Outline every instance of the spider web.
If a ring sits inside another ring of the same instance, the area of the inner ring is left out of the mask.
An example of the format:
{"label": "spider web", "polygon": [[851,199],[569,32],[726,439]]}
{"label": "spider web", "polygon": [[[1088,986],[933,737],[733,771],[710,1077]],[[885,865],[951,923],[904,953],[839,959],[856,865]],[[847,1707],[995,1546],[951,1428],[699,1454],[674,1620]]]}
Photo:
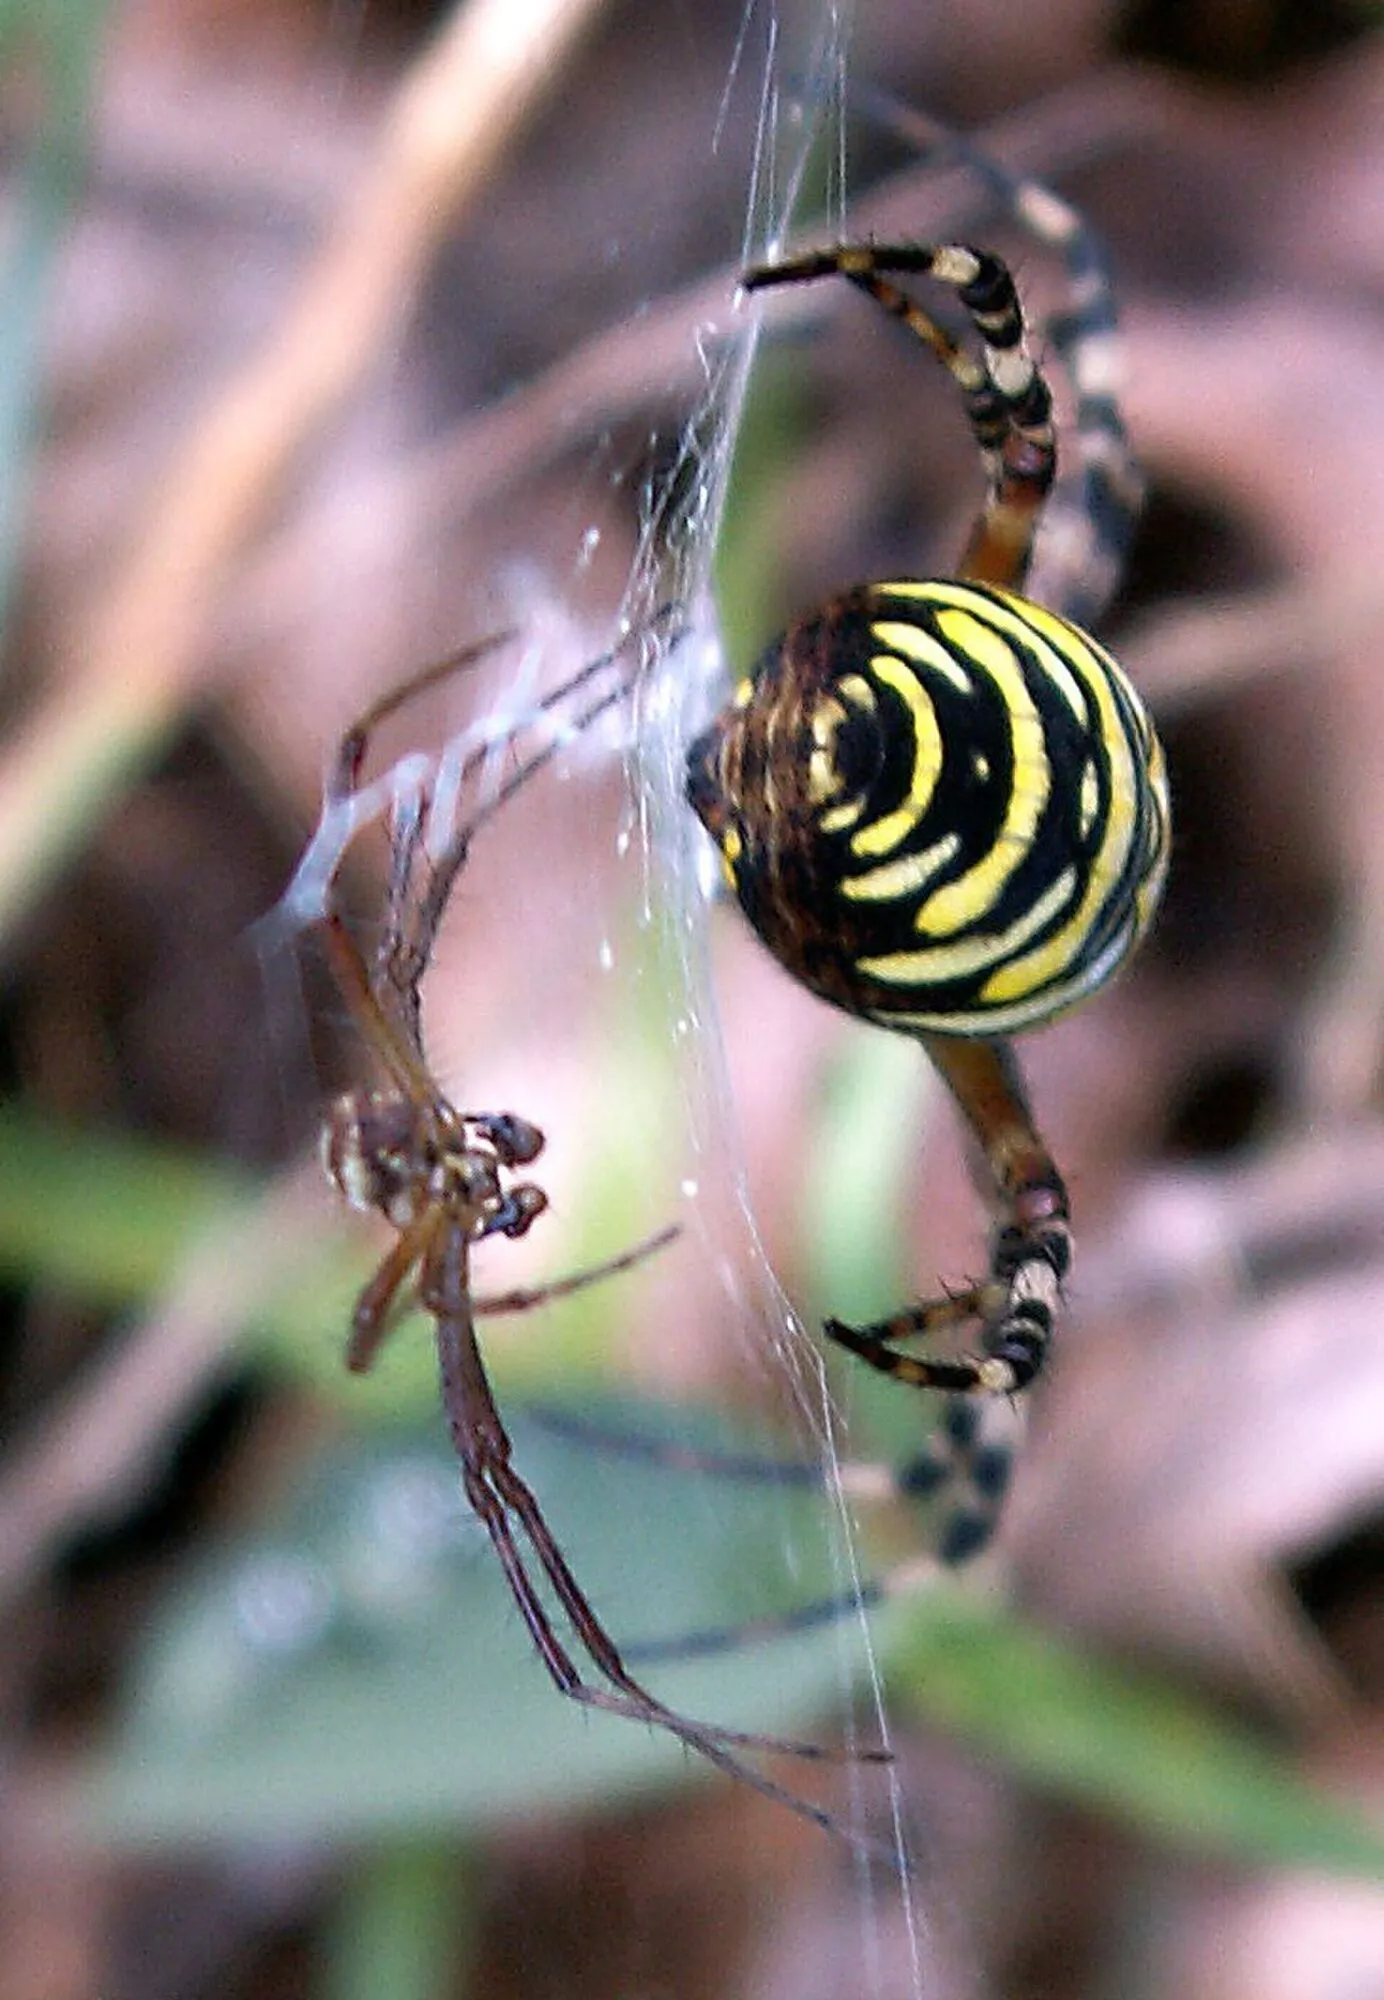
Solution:
{"label": "spider web", "polygon": [[[629,603],[638,616],[668,594],[689,609],[691,632],[642,693],[637,719],[640,831],[651,917],[655,900],[674,1005],[672,1025],[695,1175],[684,1190],[708,1210],[700,1229],[754,1374],[772,1373],[779,1396],[789,1397],[802,1435],[823,1464],[830,1504],[826,1525],[836,1596],[858,1595],[862,1576],[839,1473],[837,1420],[821,1358],[777,1279],[759,1231],[739,1139],[723,1029],[709,964],[708,907],[719,874],[683,800],[685,745],[725,695],[726,669],[717,636],[713,568],[755,356],[755,325],[747,315],[731,343],[703,350],[706,386],[687,430],[667,505],[652,508],[631,579]],[[842,18],[831,4],[817,11],[804,47],[785,44],[786,21],[748,1],[722,99],[721,122],[736,115],[737,99],[754,101],[755,145],[738,262],[760,262],[782,243],[816,165],[830,230],[844,211],[846,50]],[[848,1743],[889,1740],[883,1690],[863,1610],[839,1627],[840,1706]],[[914,1991],[923,1988],[922,1945],[913,1907],[899,1782],[892,1772],[885,1781]],[[883,1990],[873,1880],[860,1863],[861,1938],[868,1991]],[[879,1826],[880,1779],[858,1774],[851,1820],[861,1830]],[[866,1694],[864,1727],[850,1719],[862,1668]]]}

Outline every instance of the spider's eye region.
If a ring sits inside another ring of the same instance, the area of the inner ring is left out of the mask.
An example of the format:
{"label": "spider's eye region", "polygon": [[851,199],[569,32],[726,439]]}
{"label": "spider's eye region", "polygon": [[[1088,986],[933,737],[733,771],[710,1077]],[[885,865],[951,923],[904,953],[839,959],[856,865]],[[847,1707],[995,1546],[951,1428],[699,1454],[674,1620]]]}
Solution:
{"label": "spider's eye region", "polygon": [[1170,815],[1162,752],[1141,701],[1114,660],[1074,624],[1010,592],[982,584],[938,581],[867,586],[838,599],[790,631],[760,659],[747,700],[739,693],[690,751],[688,798],[732,865],[732,885],[751,924],[787,969],[825,999],[896,1028],[955,1035],[1002,1036],[1050,1018],[1104,984],[1127,959],[1151,921],[1166,872]]}

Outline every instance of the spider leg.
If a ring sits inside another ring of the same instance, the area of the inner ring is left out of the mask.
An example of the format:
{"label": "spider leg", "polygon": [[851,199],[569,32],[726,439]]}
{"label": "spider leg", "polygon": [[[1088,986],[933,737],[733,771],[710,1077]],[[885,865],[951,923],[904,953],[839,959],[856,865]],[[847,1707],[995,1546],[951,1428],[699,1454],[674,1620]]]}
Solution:
{"label": "spider leg", "polygon": [[[933,1538],[933,1569],[957,1566],[974,1556],[990,1539],[1007,1490],[1022,1416],[1009,1399],[984,1399],[961,1393],[945,1397],[942,1423],[927,1443],[899,1466],[873,1461],[802,1460],[696,1446],[630,1431],[541,1402],[525,1401],[524,1417],[549,1434],[619,1458],[656,1464],[673,1473],[693,1473],[724,1480],[818,1491],[872,1507],[897,1501],[941,1501],[944,1512]],[[842,1616],[879,1601],[879,1591],[869,1582],[829,1601]],[[768,1621],[766,1629],[799,1629],[797,1612]],[[823,1622],[828,1614],[809,1610],[802,1615],[806,1623]],[[643,1646],[625,1650],[647,1656]]]}
{"label": "spider leg", "polygon": [[510,1112],[498,1113],[466,1113],[467,1121],[483,1135],[495,1149],[503,1165],[511,1169],[532,1163],[541,1154],[545,1142],[541,1130],[530,1121]]}
{"label": "spider leg", "polygon": [[[1000,1208],[992,1237],[990,1277],[982,1284],[860,1327],[828,1318],[826,1335],[868,1365],[897,1381],[949,1392],[938,1431],[898,1474],[900,1490],[940,1505],[937,1557],[948,1566],[970,1560],[989,1542],[1007,1490],[1015,1448],[1014,1421],[1002,1402],[1028,1386],[1043,1367],[1072,1251],[1066,1188],[1031,1118],[1013,1048],[1006,1042],[923,1037],[926,1051],[945,1079],[983,1150]],[[979,1324],[981,1352],[952,1359],[912,1353],[898,1344],[964,1324]]]}
{"label": "spider leg", "polygon": [[[327,958],[341,995],[359,1030],[396,1088],[416,1102],[433,1102],[437,1093],[422,1055],[419,990],[455,879],[467,860],[475,831],[556,755],[560,739],[555,738],[527,758],[472,811],[443,832],[434,827],[435,783],[396,811],[381,949],[373,974],[337,910],[329,909],[320,919]],[[499,632],[426,667],[378,700],[343,736],[325,791],[329,804],[355,791],[372,734],[378,725],[426,689],[485,658],[513,635]],[[536,705],[544,717],[616,662],[623,645],[594,659]],[[621,698],[627,689],[623,679],[594,698],[567,725],[578,735]],[[456,797],[494,752],[492,744],[468,752],[448,790]],[[668,606],[653,622],[666,621],[673,608]]]}
{"label": "spider leg", "polygon": [[1074,397],[1074,422],[1064,438],[1064,462],[1069,476],[1053,494],[1045,520],[1042,600],[1081,626],[1094,626],[1116,591],[1144,497],[1144,481],[1125,428],[1117,393],[1122,375],[1114,274],[1104,243],[1087,219],[1048,185],[1017,176],[955,132],[922,115],[918,121],[986,187],[1029,235],[1059,253],[1066,267],[1068,305],[1046,322],[1046,336],[1065,367]]}
{"label": "spider leg", "polygon": [[1118,399],[1121,370],[1114,275],[1103,241],[1084,216],[1049,186],[1015,172],[945,123],[863,82],[852,89],[857,105],[875,121],[916,147],[958,162],[1030,238],[1056,252],[1066,268],[1066,305],[1045,322],[1046,342],[1061,361],[1074,393],[1074,421],[1064,434],[1065,475],[1045,511],[1041,587],[1032,594],[1079,625],[1093,628],[1118,586],[1129,541],[1142,504],[1144,483],[1128,441]]}
{"label": "spider leg", "polygon": [[929,1539],[929,1552],[838,1591],[762,1617],[621,1645],[626,1664],[706,1657],[832,1625],[941,1580],[946,1571],[967,1561],[990,1540],[1007,1488],[1022,1416],[1011,1404],[958,1395],[946,1398],[944,1422],[936,1438],[900,1466],[864,1461],[784,1458],[756,1452],[690,1445],[674,1439],[653,1436],[545,1403],[525,1402],[524,1419],[554,1437],[621,1459],[641,1461],[674,1475],[696,1475],[752,1485],[807,1490],[871,1507],[943,1497],[947,1512]]}
{"label": "spider leg", "polygon": [[1071,1253],[1069,1202],[1064,1182],[1037,1129],[1012,1045],[1005,1041],[923,1037],[926,1052],[943,1077],[983,1150],[999,1203],[999,1221],[993,1238],[988,1296],[1005,1295],[997,1318],[987,1309],[986,1356],[1013,1373],[1006,1390],[1021,1390],[1042,1367]]}
{"label": "spider leg", "polygon": [[[999,257],[963,244],[842,245],[745,272],[740,282],[746,291],[840,275],[904,325],[947,369],[960,389],[965,411],[987,474],[987,494],[957,571],[958,578],[1018,590],[1027,573],[1037,521],[1055,477],[1056,448],[1050,391],[1029,350],[1021,305],[1010,274]],[[889,278],[894,275],[929,277],[952,288],[982,339],[981,356],[971,355]]]}
{"label": "spider leg", "polygon": [[484,637],[455,652],[427,664],[381,696],[343,733],[325,789],[329,800],[345,798],[357,789],[370,740],[379,725],[434,685],[472,667],[517,636],[513,630],[504,630]]}
{"label": "spider leg", "polygon": [[[498,738],[489,738],[449,762],[444,752],[445,783],[436,775],[420,804],[393,825],[385,923],[373,986],[390,1007],[398,1007],[404,1025],[394,1041],[417,1042],[420,1038],[419,988],[456,880],[465,865],[476,833],[555,758],[565,741],[581,735],[629,693],[635,668],[617,674],[612,684],[589,697],[503,778],[483,786],[481,798],[464,814],[457,803],[495,760],[498,748],[515,746],[624,660],[634,641],[671,629],[678,607],[668,603],[616,645],[590,661],[537,701],[531,713]],[[343,737],[328,790],[329,799],[356,788],[373,728],[418,695],[456,672],[463,671],[515,636],[504,631],[426,667],[380,699]]]}
{"label": "spider leg", "polygon": [[344,921],[335,910],[329,910],[320,921],[326,957],[342,998],[364,1040],[384,1068],[396,1090],[417,1102],[431,1102],[437,1094],[422,1058],[382,1006],[376,987]]}
{"label": "spider leg", "polygon": [[430,1213],[400,1233],[371,1279],[365,1284],[354,1307],[345,1363],[353,1373],[368,1372],[388,1331],[390,1311],[404,1282],[423,1256],[435,1228],[435,1217]]}
{"label": "spider leg", "polygon": [[[468,1243],[453,1229],[429,1247],[419,1292],[436,1325],[443,1402],[469,1505],[485,1527],[539,1657],[558,1691],[579,1704],[666,1729],[715,1766],[828,1832],[850,1839],[831,1814],[783,1788],[731,1753],[734,1747],[776,1752],[822,1762],[840,1761],[820,1745],[703,1725],[667,1707],[633,1676],[578,1583],[546,1523],[536,1497],[512,1463],[512,1446],[489,1385],[467,1301]],[[513,1523],[518,1524],[590,1661],[612,1685],[604,1689],[588,1682],[558,1636],[516,1542]],[[888,1751],[849,1752],[848,1761],[892,1762]]]}
{"label": "spider leg", "polygon": [[566,1406],[525,1398],[523,1417],[551,1436],[620,1459],[652,1463],[672,1472],[704,1474],[715,1478],[829,1491],[839,1471],[844,1480],[851,1468],[842,1466],[831,1473],[819,1462],[693,1445],[613,1424],[572,1411]]}
{"label": "spider leg", "polygon": [[[368,964],[338,911],[328,906],[319,917],[325,952],[339,992],[362,1037],[396,1091],[417,1105],[439,1103],[423,1052],[419,991],[454,882],[467,859],[474,834],[556,755],[564,738],[581,734],[630,690],[630,674],[620,673],[612,685],[593,694],[564,725],[462,815],[456,803],[496,753],[495,739],[452,759],[444,788],[436,773],[417,791],[395,798],[382,939],[373,964]],[[514,636],[501,631],[426,666],[381,697],[343,734],[325,788],[325,813],[349,801],[358,790],[371,739],[379,725],[427,689],[481,661]],[[670,603],[654,614],[645,627],[588,663],[537,703],[533,716],[500,739],[512,744],[619,663],[636,637],[670,630],[678,609]],[[329,863],[327,887],[334,878],[343,858],[339,850]],[[444,812],[439,805],[439,787],[449,801]]]}
{"label": "spider leg", "polygon": [[[1043,1365],[1072,1249],[1066,1189],[1029,1113],[1016,1060],[1008,1042],[926,1036],[921,1039],[983,1149],[999,1203],[999,1221],[992,1237],[990,1279],[958,1295],[909,1308],[880,1322],[855,1327],[834,1319],[826,1321],[827,1335],[880,1372],[915,1385],[968,1395],[977,1392],[1006,1396],[1027,1387]],[[896,1343],[957,1323],[963,1318],[981,1321],[982,1353],[942,1360],[901,1351]]]}
{"label": "spider leg", "polygon": [[477,1315],[495,1315],[525,1311],[542,1304],[568,1296],[638,1265],[675,1240],[681,1233],[678,1225],[668,1225],[612,1257],[561,1278],[530,1288],[516,1288],[506,1292],[470,1297],[470,1310]]}

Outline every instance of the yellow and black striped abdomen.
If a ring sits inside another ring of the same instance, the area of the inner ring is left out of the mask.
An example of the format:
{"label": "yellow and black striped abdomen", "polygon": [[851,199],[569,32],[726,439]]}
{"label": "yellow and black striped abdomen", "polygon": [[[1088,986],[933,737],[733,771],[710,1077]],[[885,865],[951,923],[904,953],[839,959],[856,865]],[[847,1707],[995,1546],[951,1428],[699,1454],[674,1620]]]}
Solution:
{"label": "yellow and black striped abdomen", "polygon": [[1161,749],[1139,698],[1110,655],[1069,622],[1004,590],[974,583],[935,581],[869,585],[842,596],[786,632],[688,754],[688,798],[719,846],[731,884],[751,924],[788,970],[828,1001],[889,1026],[944,1034],[1001,1036],[1045,1020],[1093,991],[1115,973],[1149,925],[1165,876],[1170,815]]}

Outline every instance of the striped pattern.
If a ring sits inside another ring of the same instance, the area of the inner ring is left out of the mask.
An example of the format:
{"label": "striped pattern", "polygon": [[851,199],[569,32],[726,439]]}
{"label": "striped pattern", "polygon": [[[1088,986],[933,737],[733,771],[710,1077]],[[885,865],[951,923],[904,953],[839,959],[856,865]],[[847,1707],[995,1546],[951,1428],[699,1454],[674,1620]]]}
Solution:
{"label": "striped pattern", "polygon": [[1144,482],[1129,443],[1118,398],[1124,374],[1113,273],[1103,243],[1084,216],[1047,185],[1018,177],[957,134],[937,125],[933,134],[939,151],[957,158],[1029,237],[1056,252],[1066,269],[1066,295],[1063,307],[1043,328],[1045,351],[1062,363],[1073,399],[1072,421],[1063,435],[1061,474],[1044,508],[1032,594],[1084,627],[1096,625],[1115,593],[1143,500]]}
{"label": "striped pattern", "polygon": [[828,1001],[899,1030],[958,1036],[1003,1036],[1048,1020],[1103,985],[1125,961],[1151,921],[1166,872],[1170,812],[1161,750],[1139,698],[1110,655],[1065,620],[1006,591],[977,583],[936,581],[871,585],[847,594],[788,631],[689,755],[689,798],[720,847],[730,882],[751,924],[788,970]]}

